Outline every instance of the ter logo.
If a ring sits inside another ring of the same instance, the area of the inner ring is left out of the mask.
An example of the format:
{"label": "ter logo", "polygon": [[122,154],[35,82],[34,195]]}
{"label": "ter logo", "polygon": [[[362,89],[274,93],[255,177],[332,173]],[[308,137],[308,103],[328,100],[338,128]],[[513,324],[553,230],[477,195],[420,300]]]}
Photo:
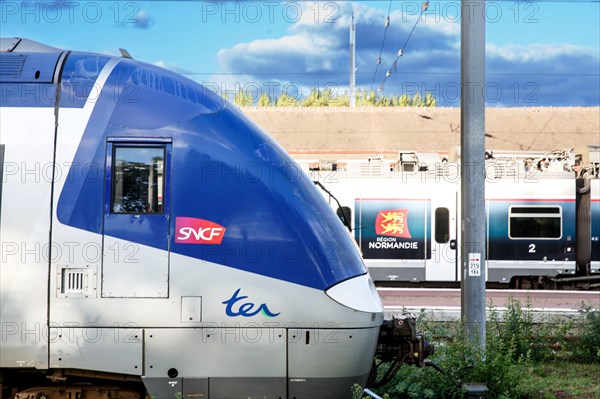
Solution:
{"label": "ter logo", "polygon": [[264,303],[258,306],[251,302],[247,302],[239,303],[239,302],[248,298],[248,296],[239,296],[241,289],[237,289],[230,299],[221,302],[226,305],[226,314],[231,317],[241,316],[246,317],[251,317],[260,313],[264,316],[269,318],[278,316],[281,313],[272,313]]}

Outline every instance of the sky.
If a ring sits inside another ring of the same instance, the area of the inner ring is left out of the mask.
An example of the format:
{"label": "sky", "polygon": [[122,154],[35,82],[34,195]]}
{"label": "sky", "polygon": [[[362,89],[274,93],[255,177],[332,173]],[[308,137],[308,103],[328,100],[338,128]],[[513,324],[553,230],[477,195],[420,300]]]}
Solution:
{"label": "sky", "polygon": [[[264,93],[273,97],[283,93],[298,98],[308,95],[311,89],[328,89],[340,95],[348,92],[349,70],[349,29],[353,13],[356,29],[356,86],[363,91],[372,90],[384,96],[409,95],[431,93],[441,106],[460,106],[460,0],[430,1],[428,9],[421,14],[422,1],[244,1],[240,2],[76,0],[0,0],[0,36],[5,37],[23,37],[60,48],[119,55],[118,48],[124,48],[136,59],[181,73],[216,91],[230,95],[241,90],[255,98]],[[484,14],[486,22],[486,83],[482,89],[488,106],[600,106],[600,0],[543,1],[487,0],[485,9],[479,1],[472,10]],[[392,68],[400,48],[404,53]],[[384,25],[389,12],[390,22],[387,31]]]}

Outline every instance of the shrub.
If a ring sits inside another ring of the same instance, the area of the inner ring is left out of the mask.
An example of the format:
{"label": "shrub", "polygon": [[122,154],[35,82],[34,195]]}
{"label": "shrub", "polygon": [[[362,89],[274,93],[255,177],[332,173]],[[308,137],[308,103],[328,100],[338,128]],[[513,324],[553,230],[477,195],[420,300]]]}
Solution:
{"label": "shrub", "polygon": [[[395,399],[459,399],[464,397],[462,383],[483,383],[489,388],[489,399],[509,399],[534,397],[527,393],[526,382],[537,365],[555,362],[562,364],[570,358],[575,361],[600,363],[600,310],[589,307],[581,309],[581,316],[577,321],[553,320],[547,316],[535,315],[529,299],[523,306],[518,300],[509,299],[503,318],[493,304],[489,305],[486,332],[485,354],[479,354],[474,351],[479,347],[468,339],[461,323],[436,322],[429,320],[424,311],[417,317],[417,325],[427,339],[436,345],[435,354],[430,360],[444,369],[445,375],[429,367],[420,368],[404,366],[392,382],[379,391],[386,391]],[[385,373],[385,367],[381,367],[380,373]],[[537,385],[537,391],[542,392]]]}
{"label": "shrub", "polygon": [[576,339],[571,340],[570,343],[569,348],[572,352],[574,359],[583,362],[600,363],[600,310],[591,308],[590,306],[581,308],[582,320],[575,328]]}

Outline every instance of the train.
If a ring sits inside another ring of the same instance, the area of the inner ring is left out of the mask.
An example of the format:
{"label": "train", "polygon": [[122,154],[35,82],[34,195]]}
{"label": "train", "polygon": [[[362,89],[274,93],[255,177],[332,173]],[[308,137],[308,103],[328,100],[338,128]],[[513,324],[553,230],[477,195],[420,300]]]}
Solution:
{"label": "train", "polygon": [[[299,168],[323,188],[322,192],[353,235],[373,279],[380,285],[446,287],[459,287],[461,278],[460,246],[461,238],[461,180],[460,147],[441,152],[398,151],[396,157],[372,156],[363,160],[352,159],[340,160],[297,159]],[[485,263],[487,283],[490,287],[520,289],[598,288],[600,284],[600,147],[591,146],[577,155],[573,149],[550,151],[486,151],[485,170],[486,246],[487,258]]]}
{"label": "train", "polygon": [[421,365],[432,349],[414,328],[413,318],[384,320],[382,305],[371,278],[351,236],[309,178],[288,173],[295,164],[282,148],[231,104],[203,86],[174,72],[133,59],[125,49],[117,56],[63,50],[21,37],[0,39],[0,173],[0,239],[2,263],[0,269],[0,397],[13,399],[185,398],[233,399],[238,398],[346,398],[354,384],[367,385],[376,355]]}

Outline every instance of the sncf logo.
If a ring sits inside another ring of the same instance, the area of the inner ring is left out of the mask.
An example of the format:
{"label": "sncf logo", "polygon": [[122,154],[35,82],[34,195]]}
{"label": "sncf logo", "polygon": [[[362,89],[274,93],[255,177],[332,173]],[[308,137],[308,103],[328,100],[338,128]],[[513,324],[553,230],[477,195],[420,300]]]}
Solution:
{"label": "sncf logo", "polygon": [[179,244],[221,244],[226,231],[226,228],[214,222],[202,219],[183,217],[176,217],[176,231],[175,242]]}
{"label": "sncf logo", "polygon": [[377,214],[375,227],[377,235],[389,236],[403,238],[411,238],[411,235],[408,229],[407,218],[408,220],[408,209],[397,209],[393,210],[385,210],[381,211]]}

